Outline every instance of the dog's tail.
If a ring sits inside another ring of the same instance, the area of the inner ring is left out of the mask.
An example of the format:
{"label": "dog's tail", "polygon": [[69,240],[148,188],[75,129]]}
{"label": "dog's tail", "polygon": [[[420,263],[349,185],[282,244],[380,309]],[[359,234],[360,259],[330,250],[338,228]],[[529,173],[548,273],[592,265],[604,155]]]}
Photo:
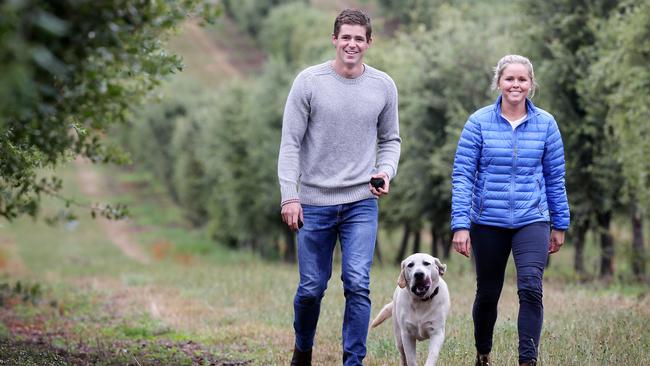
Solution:
{"label": "dog's tail", "polygon": [[373,328],[379,325],[392,316],[393,307],[393,303],[391,300],[391,302],[385,305],[376,317],[372,322],[371,324],[371,328]]}

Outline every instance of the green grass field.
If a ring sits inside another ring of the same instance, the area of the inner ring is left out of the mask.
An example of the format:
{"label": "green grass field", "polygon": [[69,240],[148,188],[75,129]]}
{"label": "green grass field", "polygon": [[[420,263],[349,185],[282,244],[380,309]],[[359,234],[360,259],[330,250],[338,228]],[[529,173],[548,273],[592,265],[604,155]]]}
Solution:
{"label": "green grass field", "polygon": [[[86,364],[109,365],[288,365],[293,344],[292,301],[297,281],[296,265],[264,262],[251,253],[230,251],[213,244],[202,232],[189,229],[183,224],[178,211],[145,176],[133,173],[116,174],[100,170],[98,193],[91,199],[129,202],[133,218],[117,229],[82,212],[76,224],[48,226],[42,222],[24,218],[11,223],[2,222],[0,229],[0,297],[3,301],[0,317],[0,360],[26,365],[69,365]],[[545,320],[540,353],[540,365],[641,365],[650,363],[650,303],[647,286],[593,283],[579,284],[570,280],[572,251],[569,245],[553,258],[545,284]],[[471,314],[474,286],[471,263],[459,255],[452,255],[445,278],[450,288],[452,303],[439,365],[469,365],[474,357]],[[322,308],[314,354],[316,365],[337,365],[341,360],[340,338],[343,304],[340,269],[336,266]],[[509,266],[509,273],[502,297],[494,342],[493,357],[495,365],[514,365],[517,361],[516,300],[513,266]],[[369,332],[366,365],[396,365],[398,360],[392,337],[392,327],[389,322]],[[388,302],[396,284],[398,268],[390,263],[374,266],[372,281],[373,316]],[[72,167],[64,171],[67,194],[80,197],[79,173]],[[121,239],[138,248],[140,257],[128,257],[115,243],[116,230],[121,230]],[[391,235],[383,235],[384,255],[391,258],[395,240]],[[44,214],[55,214],[59,204],[47,201]],[[426,351],[426,343],[421,343],[417,350],[423,364]]]}

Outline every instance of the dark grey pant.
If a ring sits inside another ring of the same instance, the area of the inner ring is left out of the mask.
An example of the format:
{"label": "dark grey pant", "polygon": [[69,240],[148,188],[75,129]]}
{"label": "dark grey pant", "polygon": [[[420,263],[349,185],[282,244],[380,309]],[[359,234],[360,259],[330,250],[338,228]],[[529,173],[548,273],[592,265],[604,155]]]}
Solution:
{"label": "dark grey pant", "polygon": [[548,222],[538,222],[516,229],[511,229],[482,225],[472,225],[470,232],[473,253],[476,261],[477,290],[473,310],[474,332],[477,351],[481,354],[487,354],[491,352],[494,326],[497,318],[497,306],[503,285],[506,266],[511,250],[516,267],[519,302],[518,326],[519,342],[519,363],[537,359],[543,319],[542,286],[543,273],[547,262],[550,236],[550,227]]}

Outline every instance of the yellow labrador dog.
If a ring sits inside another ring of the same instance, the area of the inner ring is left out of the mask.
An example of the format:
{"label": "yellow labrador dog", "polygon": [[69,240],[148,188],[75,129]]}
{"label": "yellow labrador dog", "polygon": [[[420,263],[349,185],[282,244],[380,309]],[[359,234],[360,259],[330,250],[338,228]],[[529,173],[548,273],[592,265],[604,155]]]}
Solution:
{"label": "yellow labrador dog", "polygon": [[436,258],[424,253],[416,253],[402,261],[400,274],[398,278],[398,285],[394,293],[392,302],[386,304],[371,324],[372,328],[376,327],[389,317],[393,317],[394,334],[397,347],[401,357],[400,366],[416,366],[416,341],[422,341],[426,339],[430,341],[426,366],[435,366],[444,340],[446,319],[450,308],[450,298],[447,286],[442,277],[446,270],[446,265]]}

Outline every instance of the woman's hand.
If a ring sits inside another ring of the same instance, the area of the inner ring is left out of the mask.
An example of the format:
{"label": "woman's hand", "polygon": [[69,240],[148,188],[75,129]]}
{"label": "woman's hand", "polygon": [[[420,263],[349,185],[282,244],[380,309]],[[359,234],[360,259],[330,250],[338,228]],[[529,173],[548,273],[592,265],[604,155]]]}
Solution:
{"label": "woman's hand", "polygon": [[560,230],[552,230],[550,236],[549,253],[552,254],[560,250],[561,246],[564,244],[565,236],[565,232]]}
{"label": "woman's hand", "polygon": [[471,250],[471,241],[469,233],[469,230],[464,229],[458,230],[454,233],[452,241],[455,250],[459,253],[467,257],[469,257]]}

